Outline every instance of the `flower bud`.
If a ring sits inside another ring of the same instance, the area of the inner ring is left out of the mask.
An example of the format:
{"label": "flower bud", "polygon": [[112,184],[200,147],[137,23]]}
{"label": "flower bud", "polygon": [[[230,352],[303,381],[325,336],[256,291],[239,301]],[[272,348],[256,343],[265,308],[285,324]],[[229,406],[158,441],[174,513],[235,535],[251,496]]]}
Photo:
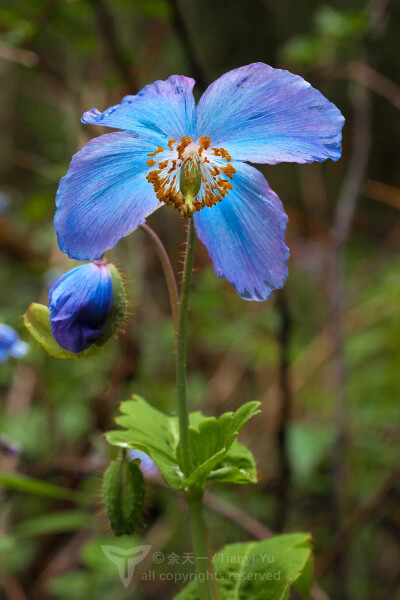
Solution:
{"label": "flower bud", "polygon": [[32,334],[45,348],[49,353],[60,358],[72,358],[77,355],[90,355],[95,353],[117,330],[126,314],[126,297],[121,277],[115,266],[99,262],[93,262],[79,266],[62,276],[49,290],[49,307],[32,303],[25,316],[25,323]]}
{"label": "flower bud", "polygon": [[112,461],[104,474],[103,479],[102,488],[104,509],[109,524],[115,536],[129,535],[133,533],[139,522],[145,503],[145,484],[143,474],[136,462],[124,461]]}

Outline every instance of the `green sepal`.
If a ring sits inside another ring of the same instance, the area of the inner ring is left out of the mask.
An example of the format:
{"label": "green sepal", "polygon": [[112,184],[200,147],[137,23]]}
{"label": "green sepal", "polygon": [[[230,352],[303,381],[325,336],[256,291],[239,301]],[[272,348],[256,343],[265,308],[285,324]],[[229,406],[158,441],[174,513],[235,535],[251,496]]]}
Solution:
{"label": "green sepal", "polygon": [[127,300],[124,285],[120,274],[117,268],[112,264],[107,264],[112,282],[113,291],[112,296],[112,300],[108,315],[104,325],[102,334],[96,339],[96,345],[101,347],[115,334],[125,318],[127,310]]}
{"label": "green sepal", "polygon": [[48,307],[37,303],[32,303],[28,309],[24,316],[24,324],[30,333],[42,346],[51,356],[62,359],[74,359],[93,356],[99,352],[102,348],[94,344],[89,348],[79,353],[73,353],[61,347],[51,333],[50,312]]}
{"label": "green sepal", "polygon": [[140,520],[144,508],[145,500],[145,483],[143,475],[140,468],[136,462],[123,460],[111,462],[104,474],[102,486],[103,502],[105,513],[109,524],[115,536],[131,535],[135,530]]}

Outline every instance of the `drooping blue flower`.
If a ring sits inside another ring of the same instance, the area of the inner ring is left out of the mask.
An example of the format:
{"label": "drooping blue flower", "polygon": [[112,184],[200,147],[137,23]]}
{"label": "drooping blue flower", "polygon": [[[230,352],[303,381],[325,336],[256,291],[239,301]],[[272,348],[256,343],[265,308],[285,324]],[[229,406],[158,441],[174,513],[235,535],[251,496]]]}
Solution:
{"label": "drooping blue flower", "polygon": [[289,253],[284,240],[287,218],[279,198],[270,188],[263,175],[245,162],[276,164],[280,162],[307,163],[329,159],[338,160],[341,154],[341,132],[344,120],[339,110],[318,91],[300,77],[261,63],[256,63],[228,72],[208,87],[196,107],[192,91],[195,80],[176,75],[146,86],[135,96],[126,96],[121,103],[103,112],[93,109],[83,115],[82,122],[125,130],[104,135],[91,141],[73,157],[68,173],[61,181],[57,194],[55,222],[60,248],[71,257],[84,260],[101,258],[104,252],[144,222],[145,218],[164,203],[174,206],[185,216],[193,215],[197,235],[208,249],[216,274],[229,280],[244,299],[265,300],[272,290],[283,286],[287,275],[286,263]]}
{"label": "drooping blue flower", "polygon": [[0,324],[0,362],[4,362],[11,357],[16,358],[22,358],[27,352],[29,347],[25,342],[21,341],[19,337],[17,332],[11,327],[5,324]]}
{"label": "drooping blue flower", "polygon": [[113,287],[109,266],[102,263],[88,263],[77,267],[68,272],[52,285],[49,291],[49,301],[51,332],[58,343],[61,347],[72,352],[77,353],[89,348],[103,334],[112,301]]}

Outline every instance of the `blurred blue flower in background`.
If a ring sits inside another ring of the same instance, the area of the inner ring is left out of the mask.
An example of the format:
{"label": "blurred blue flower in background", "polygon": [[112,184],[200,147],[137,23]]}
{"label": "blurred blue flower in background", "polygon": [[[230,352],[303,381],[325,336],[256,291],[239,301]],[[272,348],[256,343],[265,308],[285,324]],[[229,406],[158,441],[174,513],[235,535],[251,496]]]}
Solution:
{"label": "blurred blue flower in background", "polygon": [[196,106],[192,91],[195,81],[188,77],[175,75],[146,86],[135,96],[126,96],[121,103],[103,112],[93,109],[83,115],[82,122],[125,130],[95,138],[73,157],[68,173],[60,182],[56,202],[55,226],[61,250],[73,258],[84,260],[98,259],[121,239],[142,224],[147,216],[163,204],[173,205],[184,216],[193,216],[197,235],[208,249],[217,276],[227,278],[246,300],[266,300],[273,289],[281,288],[286,280],[289,251],[284,240],[287,218],[281,202],[260,172],[245,162],[275,164],[282,162],[309,163],[329,159],[338,160],[341,154],[341,134],[344,118],[336,107],[301,77],[259,62],[229,71],[209,86]]}
{"label": "blurred blue flower in background", "polygon": [[159,474],[159,469],[149,455],[141,451],[129,449],[128,451],[128,455],[131,460],[140,460],[140,467],[142,471],[145,476],[152,477]]}
{"label": "blurred blue flower in background", "polygon": [[0,217],[6,214],[8,211],[10,204],[10,198],[8,194],[0,190]]}
{"label": "blurred blue flower in background", "polygon": [[17,442],[9,440],[8,438],[2,435],[0,435],[0,451],[11,455],[17,455],[21,453],[21,446]]}
{"label": "blurred blue flower in background", "polygon": [[26,355],[29,347],[25,342],[21,341],[16,331],[11,327],[5,324],[0,324],[0,362],[4,362],[10,358],[21,358]]}

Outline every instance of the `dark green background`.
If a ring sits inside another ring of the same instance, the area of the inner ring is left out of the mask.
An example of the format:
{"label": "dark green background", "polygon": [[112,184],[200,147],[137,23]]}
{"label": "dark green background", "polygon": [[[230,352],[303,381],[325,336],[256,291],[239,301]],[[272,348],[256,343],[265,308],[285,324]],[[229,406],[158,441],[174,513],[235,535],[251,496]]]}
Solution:
{"label": "dark green background", "polygon": [[[99,549],[102,543],[115,544],[98,512],[101,473],[111,454],[101,434],[111,427],[118,403],[135,391],[166,412],[175,410],[173,338],[166,287],[153,249],[141,231],[122,241],[110,256],[127,276],[132,313],[124,334],[98,358],[80,362],[59,361],[46,356],[23,329],[21,316],[31,301],[45,301],[48,283],[75,264],[58,251],[52,221],[57,185],[73,154],[101,129],[80,124],[81,113],[95,106],[102,110],[150,82],[177,73],[193,76],[205,85],[232,68],[259,60],[303,75],[340,108],[346,118],[342,159],[337,163],[260,167],[288,211],[289,276],[283,297],[275,292],[266,304],[241,301],[230,284],[215,277],[206,250],[198,244],[190,318],[189,386],[191,407],[216,415],[253,399],[262,401],[262,415],[247,426],[241,437],[256,455],[260,478],[259,486],[220,487],[212,492],[272,529],[313,532],[317,569],[327,560],[325,572],[317,582],[333,600],[391,600],[400,596],[400,489],[397,484],[400,449],[399,367],[400,361],[400,280],[399,245],[400,171],[399,2],[332,2],[280,0],[189,0],[171,4],[166,0],[3,0],[0,6],[0,193],[5,202],[0,218],[0,320],[16,327],[32,348],[24,362],[0,365],[0,427],[3,438],[21,445],[19,458],[0,453],[1,468],[87,493],[90,505],[2,489],[0,493],[0,597],[5,599],[110,600],[172,598],[177,588],[158,579],[124,591],[114,567]],[[166,555],[190,551],[187,516],[179,497],[149,482],[147,510],[135,541],[126,540],[126,547],[146,542]],[[344,241],[343,282],[329,275],[334,253],[331,232],[343,183],[356,177],[353,143],[360,131],[371,138],[368,166],[362,178],[350,234]],[[165,208],[148,219],[165,243],[178,273],[185,225],[177,212]],[[251,539],[252,533],[230,519],[225,506],[221,514],[210,508],[206,514],[215,550],[230,541]],[[336,340],[331,298],[340,287],[344,336],[345,382],[337,375],[334,345]],[[335,456],[340,431],[336,408],[344,392],[346,439]],[[282,411],[282,375],[290,385],[290,419]],[[329,560],[329,548],[338,541],[340,561]],[[361,100],[371,106],[357,127]],[[189,567],[165,563],[157,569],[181,571]],[[342,479],[332,476],[332,464],[340,463]],[[333,498],[340,492],[341,511]],[[283,436],[286,452],[278,450]],[[140,584],[140,567],[133,581]],[[291,317],[285,319],[285,300]],[[345,526],[343,537],[334,537]]]}

